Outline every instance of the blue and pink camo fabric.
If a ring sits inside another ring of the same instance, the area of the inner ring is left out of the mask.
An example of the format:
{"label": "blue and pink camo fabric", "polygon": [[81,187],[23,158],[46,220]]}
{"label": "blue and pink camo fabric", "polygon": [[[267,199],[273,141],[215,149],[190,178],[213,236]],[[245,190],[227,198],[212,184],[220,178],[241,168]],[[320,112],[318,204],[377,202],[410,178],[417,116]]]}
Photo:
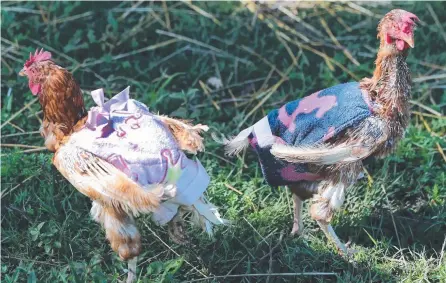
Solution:
{"label": "blue and pink camo fabric", "polygon": [[251,127],[241,132],[236,139],[243,138],[248,138],[251,145],[257,153],[265,180],[272,186],[282,186],[301,181],[315,181],[320,180],[321,176],[313,172],[309,172],[307,164],[295,164],[276,159],[270,152],[272,144],[278,143],[301,147],[318,145],[336,136],[347,128],[355,126],[368,117],[372,115],[372,106],[368,95],[359,88],[359,83],[353,82],[338,85],[316,92],[306,97],[288,103],[278,109],[272,111],[265,117]]}

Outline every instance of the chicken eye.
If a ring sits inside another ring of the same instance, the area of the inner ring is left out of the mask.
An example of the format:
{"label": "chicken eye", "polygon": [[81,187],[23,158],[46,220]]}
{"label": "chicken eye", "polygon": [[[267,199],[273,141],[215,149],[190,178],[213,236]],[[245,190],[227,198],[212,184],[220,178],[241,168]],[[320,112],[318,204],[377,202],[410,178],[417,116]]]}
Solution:
{"label": "chicken eye", "polygon": [[411,33],[412,29],[412,26],[410,24],[406,23],[404,23],[402,27],[402,32],[406,33],[407,34]]}

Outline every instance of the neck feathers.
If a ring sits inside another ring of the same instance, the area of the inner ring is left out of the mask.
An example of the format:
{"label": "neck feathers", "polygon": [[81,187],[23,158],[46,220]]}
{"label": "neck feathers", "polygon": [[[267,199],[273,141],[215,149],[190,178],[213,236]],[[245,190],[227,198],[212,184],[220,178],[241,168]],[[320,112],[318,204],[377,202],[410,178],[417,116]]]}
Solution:
{"label": "neck feathers", "polygon": [[74,79],[71,73],[64,69],[55,65],[53,66],[55,67],[50,70],[46,79],[42,86],[42,91],[39,98],[44,114],[44,121],[55,124],[65,135],[69,135],[73,130],[76,124],[88,114],[85,109],[81,89]]}
{"label": "neck feathers", "polygon": [[[408,126],[410,114],[409,107],[409,101],[411,89],[411,77],[408,67],[406,63],[407,51],[402,53],[392,49],[380,48],[376,61],[376,68],[372,78],[364,78],[360,83],[360,87],[369,93],[376,104],[376,114],[386,121],[389,132],[389,141],[393,145],[403,137],[405,129]],[[392,146],[382,151],[385,152],[390,150],[394,147]]]}
{"label": "neck feathers", "polygon": [[409,101],[411,89],[411,76],[406,62],[407,52],[402,53],[388,48],[380,48],[375,64],[376,64],[376,68],[371,79],[366,78],[361,81],[361,87],[368,92],[381,109],[378,110],[384,118],[391,120],[404,118],[404,125],[406,127],[409,114]]}

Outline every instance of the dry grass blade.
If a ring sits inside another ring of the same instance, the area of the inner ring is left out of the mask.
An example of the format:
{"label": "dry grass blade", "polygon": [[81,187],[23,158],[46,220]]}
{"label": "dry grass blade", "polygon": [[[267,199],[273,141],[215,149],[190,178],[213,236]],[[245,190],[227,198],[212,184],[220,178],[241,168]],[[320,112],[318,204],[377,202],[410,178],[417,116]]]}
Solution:
{"label": "dry grass blade", "polygon": [[[392,212],[390,211],[389,210],[392,221],[392,222],[395,232],[395,233],[398,243],[400,250],[402,247],[398,231],[394,217]],[[386,201],[389,208],[390,210],[391,206],[386,189],[385,188],[383,184],[382,187],[381,185],[382,189],[383,190]],[[403,257],[404,259],[404,256]]]}
{"label": "dry grass blade", "polygon": [[280,277],[289,276],[336,276],[337,278],[337,274],[333,272],[300,272],[296,273],[267,273],[245,274],[239,274],[229,275],[215,276],[211,277],[192,280],[184,281],[184,283],[188,283],[197,282],[208,280],[222,279],[231,278],[252,277],[259,277],[276,276]]}
{"label": "dry grass blade", "polygon": [[422,82],[430,80],[441,79],[445,79],[446,77],[446,73],[441,73],[443,74],[439,74],[428,76],[424,76],[413,79],[413,82]]}
{"label": "dry grass blade", "polygon": [[239,124],[238,127],[240,127],[249,119],[251,115],[255,113],[271,96],[287,79],[285,78],[283,78],[268,90],[265,92],[266,94],[262,100],[247,114]]}
{"label": "dry grass blade", "polygon": [[443,27],[438,18],[431,4],[426,4],[426,6],[431,14],[435,22],[438,27],[443,38],[446,44],[446,34]]}
{"label": "dry grass blade", "polygon": [[26,131],[20,127],[16,125],[11,122],[7,122],[8,125],[9,123],[9,125],[23,133]]}
{"label": "dry grass blade", "polygon": [[39,170],[33,175],[28,177],[20,183],[15,186],[9,190],[7,191],[2,191],[0,194],[1,195],[0,198],[2,198],[6,196],[14,191],[19,187],[27,182],[33,178],[37,176],[41,173],[41,170]]}
{"label": "dry grass blade", "polygon": [[276,38],[280,41],[286,50],[288,54],[291,58],[293,62],[294,65],[297,65],[298,63],[298,59],[302,53],[301,49],[299,49],[300,51],[297,57],[294,55],[292,51],[287,42],[276,34]]}
{"label": "dry grass blade", "polygon": [[[174,43],[178,41],[177,39],[173,39],[152,45],[139,49],[130,52],[117,55],[113,56],[112,58],[113,60],[117,60],[130,56],[138,54],[143,52],[150,51],[163,47],[167,46]],[[81,67],[89,67],[95,65],[100,64],[104,62],[104,60],[100,59],[102,60],[98,60],[88,63],[84,63],[79,66]]]}
{"label": "dry grass blade", "polygon": [[[215,157],[221,160],[226,162],[227,163],[232,165],[233,166],[238,167],[236,166],[238,165],[233,162],[214,153],[207,151],[203,152],[207,155],[210,155]],[[243,164],[244,169],[249,167],[245,164]]]}
{"label": "dry grass blade", "polygon": [[11,147],[28,148],[33,148],[31,149],[41,148],[38,146],[27,145],[21,144],[7,144],[4,143],[0,144],[1,147]]}
{"label": "dry grass blade", "polygon": [[18,7],[2,7],[2,11],[15,12],[20,13],[24,13],[35,14],[40,15],[42,13],[38,10],[34,10],[26,8]]}
{"label": "dry grass blade", "polygon": [[441,116],[435,115],[424,113],[417,111],[413,111],[411,112],[412,114],[421,115],[427,117],[441,119],[446,119],[446,116]]}
{"label": "dry grass blade", "polygon": [[185,36],[179,35],[174,33],[161,30],[156,30],[157,33],[160,34],[168,36],[197,45],[208,49],[213,51],[217,53],[221,53],[226,55],[229,57],[235,58],[241,62],[245,63],[246,64],[252,64],[250,61],[240,58],[234,56],[222,50],[210,45],[194,39]]}
{"label": "dry grass blade", "polygon": [[272,63],[259,54],[255,52],[255,51],[248,47],[244,45],[242,45],[241,48],[246,51],[252,55],[256,56],[259,59],[267,65],[276,71],[282,78],[286,78],[286,75],[282,72]]}
{"label": "dry grass blade", "polygon": [[438,266],[439,268],[441,263],[442,264],[444,256],[444,254],[446,243],[446,234],[445,237],[444,241],[442,245],[440,256],[439,263],[438,261]]}
{"label": "dry grass blade", "polygon": [[315,49],[307,45],[303,44],[299,45],[304,49],[308,50],[321,57],[327,60],[331,63],[335,64],[337,66],[345,72],[349,74],[351,77],[357,81],[361,80],[359,79],[362,79],[357,76],[347,68],[334,59],[330,57],[326,54]]}
{"label": "dry grass blade", "polygon": [[329,8],[325,9],[329,12],[329,14],[335,18],[348,32],[351,32],[352,30],[352,28],[346,24],[342,18],[338,16],[334,10]]}
{"label": "dry grass blade", "polygon": [[35,147],[37,148],[29,149],[19,152],[22,153],[31,153],[43,151],[47,150],[47,148],[45,147]]}
{"label": "dry grass blade", "polygon": [[330,65],[333,64],[337,66],[357,81],[361,79],[357,76],[347,68],[334,59],[330,57],[326,54],[311,47],[311,46],[304,44],[301,43],[296,40],[291,39],[290,37],[285,34],[281,32],[276,31],[272,25],[267,23],[267,26],[271,28],[277,35],[281,37],[285,40],[291,43],[292,43],[300,48],[310,51],[324,59],[330,69],[334,67]]}
{"label": "dry grass blade", "polygon": [[220,106],[213,100],[211,94],[210,96],[210,91],[205,83],[203,83],[200,79],[199,83],[203,91],[206,95],[211,101],[211,102],[215,108],[219,111],[221,110]]}
{"label": "dry grass blade", "polygon": [[282,12],[286,15],[300,24],[320,37],[323,37],[323,34],[318,30],[312,26],[301,19],[301,18],[294,14],[284,6],[280,6],[279,5],[278,10]]}
{"label": "dry grass blade", "polygon": [[18,116],[31,105],[38,101],[38,98],[35,98],[29,102],[18,111],[12,115],[11,114],[10,118],[1,125],[0,128],[1,129],[7,124]]}
{"label": "dry grass blade", "polygon": [[224,185],[229,189],[241,195],[243,195],[243,193],[232,186],[226,183]]}
{"label": "dry grass blade", "polygon": [[438,142],[436,142],[437,149],[442,157],[443,157],[443,159],[446,163],[446,156],[442,148]]}
{"label": "dry grass blade", "polygon": [[128,9],[125,13],[121,15],[118,19],[120,21],[124,20],[128,15],[143,3],[146,1],[143,0],[141,0],[137,2],[130,7],[130,9]]}
{"label": "dry grass blade", "polygon": [[[305,35],[299,32],[285,24],[284,22],[276,18],[271,15],[267,15],[267,17],[268,19],[273,21],[278,27],[283,29],[288,32],[298,37],[302,40],[307,43],[311,43],[312,41]],[[274,27],[270,22],[266,21],[267,25],[272,29],[274,30]]]}
{"label": "dry grass blade", "polygon": [[320,21],[322,25],[326,31],[330,38],[336,46],[337,46],[344,51],[343,52],[348,59],[357,66],[361,65],[359,63],[347,49],[341,45],[330,29],[326,21],[322,18],[320,18]]}
{"label": "dry grass blade", "polygon": [[442,117],[442,114],[439,112],[417,101],[411,100],[410,99],[410,103],[426,110],[430,112],[438,117]]}
{"label": "dry grass blade", "polygon": [[81,14],[67,17],[61,18],[54,20],[53,24],[67,23],[65,22],[74,21],[83,18],[89,17],[93,15],[93,12],[89,11]]}
{"label": "dry grass blade", "polygon": [[[429,125],[422,115],[419,115],[419,116],[423,123],[426,129],[431,135],[436,133],[434,133]],[[440,154],[445,162],[446,162],[446,156],[442,148],[438,142],[435,142],[437,149]]]}
{"label": "dry grass blade", "polygon": [[[165,246],[177,256],[181,256],[177,252],[164,241],[145,223],[144,224],[149,231]],[[193,270],[194,270],[200,274],[204,277],[205,277],[204,279],[210,278],[208,276],[203,273],[194,266],[188,261],[185,259],[184,258],[184,262],[190,266],[191,266]]]}
{"label": "dry grass blade", "polygon": [[185,4],[198,13],[204,17],[211,19],[215,24],[220,25],[221,25],[221,23],[216,17],[200,8],[200,7],[193,5],[191,1],[187,0],[181,0],[181,2]]}
{"label": "dry grass blade", "polygon": [[169,13],[169,9],[168,8],[165,0],[163,0],[162,3],[163,8],[164,12],[166,25],[168,30],[171,30],[171,25]]}
{"label": "dry grass blade", "polygon": [[257,231],[258,230],[254,228],[256,227],[252,226],[252,225],[244,216],[243,218],[247,224],[251,227],[262,240],[263,242],[267,243],[266,239]]}
{"label": "dry grass blade", "polygon": [[384,16],[374,13],[367,9],[357,4],[352,2],[348,2],[348,6],[355,10],[356,10],[363,14],[376,18],[380,19]]}
{"label": "dry grass blade", "polygon": [[7,67],[10,73],[14,72],[13,71],[13,70],[9,64],[2,58],[1,57],[1,61],[3,65]]}
{"label": "dry grass blade", "polygon": [[28,261],[33,263],[48,265],[59,267],[62,265],[67,265],[67,263],[57,262],[59,264],[52,263],[45,261],[41,261],[30,259],[25,258],[21,257],[9,256],[5,256],[5,258],[9,258],[16,259],[22,261]]}
{"label": "dry grass blade", "polygon": [[28,135],[38,134],[41,132],[39,131],[32,131],[30,132],[18,133],[3,135],[2,134],[1,138],[13,137],[17,136]]}

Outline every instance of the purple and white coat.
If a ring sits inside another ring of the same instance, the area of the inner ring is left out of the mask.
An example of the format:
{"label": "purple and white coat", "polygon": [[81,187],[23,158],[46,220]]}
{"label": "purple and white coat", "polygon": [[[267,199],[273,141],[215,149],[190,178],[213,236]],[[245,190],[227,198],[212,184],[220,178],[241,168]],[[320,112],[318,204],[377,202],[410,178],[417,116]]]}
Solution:
{"label": "purple and white coat", "polygon": [[199,160],[189,159],[179,147],[174,137],[158,116],[150,113],[146,105],[129,97],[129,87],[105,102],[104,94],[102,89],[94,90],[91,94],[97,106],[91,107],[85,127],[70,136],[69,144],[75,147],[86,151],[108,162],[118,169],[142,188],[148,191],[163,187],[162,202],[155,211],[152,211],[152,219],[160,225],[167,223],[175,216],[180,206],[192,206],[203,216],[212,222],[223,222],[215,208],[204,201],[204,193],[210,182],[209,176]]}

